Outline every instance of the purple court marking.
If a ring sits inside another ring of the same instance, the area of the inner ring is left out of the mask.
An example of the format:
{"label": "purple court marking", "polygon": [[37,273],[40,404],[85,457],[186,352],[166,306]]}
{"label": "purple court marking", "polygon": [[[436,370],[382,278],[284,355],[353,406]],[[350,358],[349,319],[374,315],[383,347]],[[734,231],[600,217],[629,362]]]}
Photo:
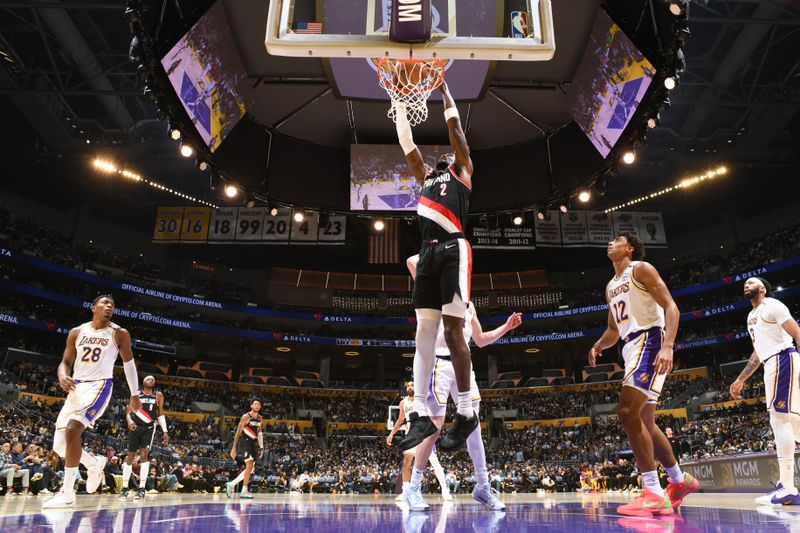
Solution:
{"label": "purple court marking", "polygon": [[673,516],[649,519],[625,517],[616,514],[617,503],[594,502],[549,504],[545,503],[514,503],[504,512],[490,512],[480,506],[464,502],[433,504],[428,513],[411,513],[392,503],[358,504],[348,503],[346,498],[340,503],[317,503],[302,496],[290,503],[273,504],[253,502],[191,504],[148,507],[129,503],[124,510],[54,511],[39,514],[0,517],[0,531],[78,531],[80,527],[93,531],[110,531],[122,533],[138,533],[156,531],[203,533],[274,531],[292,532],[323,531],[330,533],[352,533],[358,531],[402,531],[406,533],[527,531],[557,533],[590,530],[594,533],[615,532],[684,533],[751,531],[766,532],[791,532],[800,527],[800,514],[773,508],[754,510],[713,509],[702,507],[684,507]]}

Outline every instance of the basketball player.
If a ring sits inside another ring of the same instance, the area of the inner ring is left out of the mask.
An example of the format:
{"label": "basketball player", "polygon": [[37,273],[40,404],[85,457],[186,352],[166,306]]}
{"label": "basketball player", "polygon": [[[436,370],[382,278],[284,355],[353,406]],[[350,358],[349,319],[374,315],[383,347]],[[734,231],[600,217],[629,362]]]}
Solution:
{"label": "basketball player", "polygon": [[69,331],[62,360],[57,371],[60,386],[68,395],[57,419],[53,445],[53,450],[65,460],[64,481],[61,491],[43,504],[43,509],[69,508],[75,505],[75,494],[74,487],[79,462],[87,468],[86,493],[94,493],[101,484],[106,457],[91,455],[81,448],[81,437],[85,428],[93,428],[95,421],[102,416],[107,407],[112,395],[114,364],[118,355],[122,357],[125,376],[131,393],[129,409],[137,410],[141,408],[139,397],[138,376],[131,348],[131,339],[129,331],[110,321],[115,309],[114,298],[108,294],[95,297],[91,306],[92,320]]}
{"label": "basketball player", "polygon": [[745,382],[763,362],[767,406],[775,439],[780,478],[778,485],[768,494],[757,498],[756,503],[764,505],[800,505],[800,497],[794,483],[794,461],[795,441],[800,437],[800,387],[797,382],[797,370],[800,366],[800,357],[793,343],[800,347],[800,328],[785,304],[771,297],[772,287],[764,278],[753,277],[746,280],[744,287],[744,296],[750,300],[753,308],[747,318],[747,327],[754,349],[748,363],[728,390],[733,399],[739,399]]}
{"label": "basketball player", "polygon": [[[417,448],[417,461],[413,469],[409,486],[403,493],[411,510],[420,511],[430,508],[421,495],[420,486],[423,471],[428,457],[432,452],[435,441],[444,422],[447,404],[448,394],[455,402],[458,395],[458,389],[455,382],[455,372],[445,338],[444,326],[440,325],[437,335],[435,349],[436,359],[427,397],[427,408],[438,431],[426,438]],[[497,491],[490,487],[484,445],[482,439],[480,426],[468,436],[466,443],[467,449],[474,466],[476,484],[472,494],[473,498],[491,510],[498,511],[505,510],[505,505],[496,497]],[[462,332],[465,342],[472,338],[479,347],[490,345],[521,324],[521,314],[516,312],[511,314],[503,325],[489,332],[484,332],[477,316],[474,306],[470,301],[466,312]],[[478,415],[480,403],[480,395],[474,372],[471,366],[470,371],[470,396],[473,410]],[[412,278],[416,278],[416,273],[419,256],[413,256],[406,261]]]}
{"label": "basketball player", "polygon": [[159,391],[154,391],[155,381],[154,376],[147,376],[143,381],[143,385],[139,397],[143,408],[135,412],[128,408],[126,414],[129,431],[128,437],[127,454],[123,467],[122,490],[119,499],[127,499],[129,494],[129,483],[132,472],[134,456],[138,450],[140,458],[140,464],[139,487],[134,499],[139,500],[144,499],[146,494],[145,488],[150,466],[149,453],[156,431],[155,426],[157,420],[163,434],[163,440],[165,447],[170,442],[163,408],[164,402],[164,395]]}
{"label": "basketball player", "polygon": [[[650,516],[654,514],[672,514],[688,494],[698,489],[699,483],[691,476],[682,472],[675,458],[668,440],[655,423],[656,404],[667,375],[672,370],[673,346],[677,331],[680,313],[667,288],[657,271],[651,264],[641,261],[644,256],[644,247],[638,238],[622,231],[614,240],[608,243],[607,254],[613,264],[616,276],[606,285],[606,298],[609,306],[608,325],[602,336],[590,349],[588,358],[590,366],[596,366],[596,360],[604,349],[614,346],[621,337],[625,342],[623,353],[625,369],[618,409],[618,417],[625,430],[642,476],[644,489],[640,497],[616,509],[622,514],[637,516]],[[670,476],[666,494],[660,484],[655,459],[662,463]]]}
{"label": "basketball player", "polygon": [[470,395],[471,356],[463,335],[463,322],[470,297],[472,251],[464,234],[472,183],[473,165],[457,109],[446,83],[442,82],[439,88],[443,98],[451,148],[455,152],[441,156],[434,170],[427,167],[420,151],[414,143],[411,130],[403,104],[398,103],[396,126],[399,142],[406,156],[406,161],[420,188],[418,210],[422,244],[412,298],[417,320],[416,349],[414,360],[414,411],[409,415],[410,429],[400,446],[403,450],[415,447],[437,430],[427,411],[427,389],[434,363],[436,338],[440,323],[444,324],[444,338],[451,354],[458,390],[457,410],[452,429],[443,436],[439,447],[445,451],[454,451],[462,447],[470,433],[480,424],[473,410]]}
{"label": "basketball player", "polygon": [[[398,418],[386,440],[388,446],[392,445],[393,438],[399,429],[408,432],[407,413],[410,413],[413,406],[414,396],[414,390],[413,381],[407,381],[406,386],[407,395],[400,403],[400,408]],[[414,447],[403,451],[403,464],[402,468],[403,494],[398,495],[397,500],[404,501],[404,494],[408,486],[411,475],[412,466],[415,462],[416,451],[418,447]],[[430,453],[430,462],[441,488],[442,498],[446,501],[452,501],[452,497],[447,486],[445,473],[433,449]],[[424,470],[424,463],[421,469]]]}
{"label": "basketball player", "polygon": [[[248,490],[249,481],[253,471],[255,458],[263,456],[264,450],[262,428],[262,418],[260,414],[261,404],[259,400],[255,399],[251,401],[251,410],[242,416],[236,431],[230,456],[235,460],[237,456],[237,447],[240,438],[243,434],[241,450],[245,464],[245,469],[232,481],[226,483],[225,487],[226,495],[231,499],[234,488],[239,482],[243,481],[240,497],[246,499],[252,499],[254,495]],[[258,452],[255,451],[258,446]]]}

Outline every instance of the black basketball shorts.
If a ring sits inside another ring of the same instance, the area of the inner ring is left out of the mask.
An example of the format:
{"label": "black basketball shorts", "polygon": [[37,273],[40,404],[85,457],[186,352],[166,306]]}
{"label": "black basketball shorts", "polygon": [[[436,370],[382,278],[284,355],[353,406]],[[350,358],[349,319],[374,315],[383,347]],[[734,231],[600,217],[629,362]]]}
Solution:
{"label": "black basketball shorts", "polygon": [[139,426],[134,430],[128,432],[128,442],[127,451],[134,452],[144,448],[151,448],[155,433],[155,424],[148,426]]}
{"label": "black basketball shorts", "polygon": [[[470,297],[472,258],[472,251],[469,243],[464,237],[451,240],[423,245],[417,267],[417,273],[412,295],[412,302],[415,309],[431,309],[442,310],[444,314],[463,317]],[[458,310],[452,306],[454,300],[460,300]]]}

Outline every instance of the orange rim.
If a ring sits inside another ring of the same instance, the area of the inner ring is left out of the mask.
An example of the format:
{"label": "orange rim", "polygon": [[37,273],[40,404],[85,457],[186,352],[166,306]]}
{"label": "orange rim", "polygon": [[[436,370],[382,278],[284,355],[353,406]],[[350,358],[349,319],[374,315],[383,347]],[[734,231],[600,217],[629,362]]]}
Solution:
{"label": "orange rim", "polygon": [[[379,60],[377,73],[379,80],[379,84],[385,89],[405,94],[426,92],[431,91],[441,84],[444,76],[444,63],[439,59],[426,60],[414,59],[396,59],[387,57],[383,57]],[[390,61],[399,61],[405,64],[415,64],[419,63],[424,64],[431,68],[432,72],[429,80],[424,85],[405,87],[393,83],[391,79],[387,79],[383,74],[385,72],[383,66]]]}

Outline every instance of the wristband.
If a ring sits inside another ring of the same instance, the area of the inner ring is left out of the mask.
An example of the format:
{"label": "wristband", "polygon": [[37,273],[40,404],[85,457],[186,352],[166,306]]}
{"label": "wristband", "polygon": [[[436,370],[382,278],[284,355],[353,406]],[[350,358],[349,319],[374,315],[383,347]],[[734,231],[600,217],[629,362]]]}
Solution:
{"label": "wristband", "polygon": [[450,107],[446,109],[445,108],[444,115],[447,122],[450,119],[455,117],[460,119],[460,116],[457,107],[453,106],[455,107]]}
{"label": "wristband", "polygon": [[131,397],[138,396],[140,395],[139,386],[137,368],[135,363],[133,359],[123,363],[123,367],[126,379],[130,392]]}

